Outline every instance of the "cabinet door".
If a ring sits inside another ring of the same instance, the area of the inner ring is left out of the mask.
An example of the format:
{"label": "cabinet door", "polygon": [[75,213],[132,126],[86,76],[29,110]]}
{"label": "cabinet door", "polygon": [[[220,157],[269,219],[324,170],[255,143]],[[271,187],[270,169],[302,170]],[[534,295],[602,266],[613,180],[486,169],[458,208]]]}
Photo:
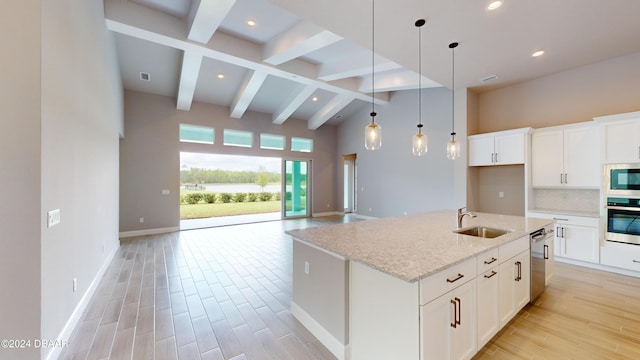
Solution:
{"label": "cabinet door", "polygon": [[476,289],[476,281],[470,281],[454,290],[454,299],[458,304],[458,323],[456,328],[451,328],[453,335],[453,340],[452,359],[459,360],[470,359],[477,351],[477,337],[476,328],[477,312]]}
{"label": "cabinet door", "polygon": [[451,359],[452,341],[452,325],[454,318],[455,305],[452,301],[456,302],[452,297],[452,292],[449,292],[434,300],[422,306],[420,310],[421,314],[421,351],[423,360],[434,360]]}
{"label": "cabinet door", "polygon": [[478,342],[477,347],[481,348],[496,334],[499,329],[500,322],[498,310],[499,306],[499,284],[498,267],[495,267],[477,277],[477,306],[478,310],[477,315],[477,323]]}
{"label": "cabinet door", "polygon": [[530,268],[530,251],[526,250],[515,257],[516,268],[519,272],[518,276],[514,282],[514,299],[515,313],[519,312],[530,300],[530,279],[531,275]]}
{"label": "cabinet door", "polygon": [[551,238],[552,237],[545,239],[545,254],[547,258],[545,260],[545,286],[548,285],[555,272],[555,262],[554,247],[555,237]]}
{"label": "cabinet door", "polygon": [[560,256],[583,261],[598,263],[599,261],[599,244],[598,229],[596,228],[566,224],[561,224],[561,236],[562,236]]}
{"label": "cabinet door", "polygon": [[640,161],[640,146],[638,138],[640,137],[640,119],[635,120],[629,120],[604,123],[600,126],[604,137],[604,156],[603,161],[606,163],[634,163]]}
{"label": "cabinet door", "polygon": [[537,187],[555,187],[562,186],[563,182],[561,177],[564,172],[563,167],[563,133],[561,129],[556,131],[547,131],[537,132],[532,135],[532,186]]}
{"label": "cabinet door", "polygon": [[507,135],[497,135],[495,138],[495,153],[494,162],[499,165],[520,164],[524,164],[525,160],[524,144],[525,136],[524,134],[511,134]]}
{"label": "cabinet door", "polygon": [[514,257],[500,264],[498,272],[499,280],[499,309],[500,327],[502,327],[515,315],[514,292],[514,284],[517,273],[517,269],[515,263]]}
{"label": "cabinet door", "polygon": [[468,166],[482,166],[493,165],[494,143],[494,136],[487,136],[485,137],[474,137],[468,139]]}
{"label": "cabinet door", "polygon": [[599,188],[600,184],[600,168],[598,140],[597,126],[587,126],[587,127],[564,129],[564,162],[565,186],[580,187]]}

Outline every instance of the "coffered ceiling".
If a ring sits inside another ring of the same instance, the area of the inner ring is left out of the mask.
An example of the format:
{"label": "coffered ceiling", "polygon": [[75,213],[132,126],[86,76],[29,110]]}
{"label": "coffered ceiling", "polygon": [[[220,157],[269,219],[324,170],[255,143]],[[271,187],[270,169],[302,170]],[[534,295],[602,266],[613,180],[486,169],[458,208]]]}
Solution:
{"label": "coffered ceiling", "polygon": [[[104,0],[107,28],[114,33],[123,83],[127,89],[175,97],[177,109],[188,111],[194,101],[228,106],[231,117],[240,118],[249,110],[270,114],[275,123],[304,120],[310,129],[316,129],[326,123],[337,123],[361,111],[367,117],[365,105],[371,101],[371,36],[372,0],[324,0],[315,2],[294,0]],[[415,19],[424,18],[428,21],[422,31],[423,63],[423,87],[451,86],[451,51],[447,45],[453,41],[461,42],[456,51],[456,88],[467,87],[480,92],[640,51],[640,0],[613,0],[605,2],[594,0],[505,0],[503,6],[494,11],[487,11],[488,0],[377,0],[375,4],[375,100],[379,105],[388,102],[391,92],[418,88],[418,33],[414,25]],[[546,54],[537,58],[530,57],[534,50],[544,50]],[[485,82],[480,80],[491,75],[498,77]],[[142,80],[140,73],[149,74],[149,80]]]}

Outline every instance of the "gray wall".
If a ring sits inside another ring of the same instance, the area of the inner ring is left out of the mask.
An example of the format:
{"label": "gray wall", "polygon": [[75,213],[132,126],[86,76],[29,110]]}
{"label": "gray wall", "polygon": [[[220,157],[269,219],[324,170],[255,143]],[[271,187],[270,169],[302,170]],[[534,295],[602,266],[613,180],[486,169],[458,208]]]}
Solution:
{"label": "gray wall", "polygon": [[[41,210],[38,217],[42,235],[42,339],[56,339],[103,264],[118,247],[118,139],[122,121],[122,90],[113,44],[105,26],[102,0],[42,1],[42,105]],[[53,209],[61,209],[61,224],[46,229],[46,212]],[[73,278],[77,278],[77,292],[72,291]]]}
{"label": "gray wall", "polygon": [[[312,213],[341,211],[342,203],[336,200],[336,127],[325,124],[317,130],[307,130],[307,122],[289,118],[283,125],[274,125],[269,114],[248,112],[240,119],[230,119],[228,107],[194,102],[190,111],[176,110],[175,98],[125,91],[125,136],[121,143],[120,232],[179,227],[179,151],[307,159],[312,160]],[[292,135],[314,139],[314,151],[310,153],[259,149],[259,136],[261,132],[287,136],[287,142]],[[179,143],[179,123],[186,123],[214,127],[216,139],[214,145],[186,143]],[[253,131],[254,148],[229,147],[222,145],[223,128]],[[162,189],[170,189],[170,195],[161,195]],[[140,216],[146,218],[144,223],[139,223]]]}
{"label": "gray wall", "polygon": [[[398,215],[442,209],[451,209],[459,205],[454,196],[456,182],[453,175],[464,176],[464,169],[460,173],[455,170],[456,163],[446,158],[446,143],[450,140],[451,124],[451,92],[446,88],[423,89],[423,130],[428,136],[428,154],[419,158],[412,154],[411,147],[412,136],[417,132],[418,114],[418,91],[404,91],[394,93],[389,104],[376,107],[377,121],[382,127],[382,149],[377,151],[369,151],[364,149],[364,128],[370,120],[368,108],[363,110],[359,117],[345,120],[338,128],[338,155],[335,161],[340,164],[341,155],[357,153],[357,162],[358,214],[378,217]],[[459,141],[464,143],[466,138],[466,127],[463,121],[458,121],[456,127]],[[456,105],[457,113],[464,118],[466,105],[458,101]],[[340,181],[339,196],[342,196],[342,169],[338,177]],[[458,161],[467,164],[464,154]],[[461,152],[466,155],[466,145]],[[461,185],[464,192],[464,180]]]}
{"label": "gray wall", "polygon": [[[41,292],[40,265],[41,254],[40,243],[41,230],[40,223],[40,68],[40,32],[40,0],[24,0],[4,3],[0,16],[0,35],[4,49],[4,56],[0,56],[0,87],[2,94],[0,98],[0,162],[2,169],[0,192],[0,243],[2,247],[0,254],[0,273],[2,277],[2,294],[0,298],[0,339],[31,339],[40,338],[41,303],[40,296]],[[39,357],[39,348],[9,350],[0,349],[0,359],[34,359]]]}
{"label": "gray wall", "polygon": [[[510,215],[525,216],[525,170],[524,165],[511,165],[509,166],[490,166],[478,168],[478,205],[472,210],[481,212]],[[504,192],[504,197],[499,197],[499,192]]]}

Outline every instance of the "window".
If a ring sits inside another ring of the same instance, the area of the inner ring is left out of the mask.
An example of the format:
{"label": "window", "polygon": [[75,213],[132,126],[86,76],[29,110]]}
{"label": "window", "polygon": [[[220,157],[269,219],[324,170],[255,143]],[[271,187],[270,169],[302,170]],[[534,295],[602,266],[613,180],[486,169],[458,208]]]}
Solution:
{"label": "window", "polygon": [[260,136],[260,148],[263,149],[284,150],[285,142],[285,137],[280,135],[275,135],[271,134],[261,133]]}
{"label": "window", "polygon": [[300,138],[292,137],[291,140],[291,151],[308,152],[312,152],[313,148],[313,141],[312,139]]}
{"label": "window", "polygon": [[215,129],[209,127],[193,125],[185,124],[180,124],[180,141],[183,142],[199,143],[208,144],[214,144]]}
{"label": "window", "polygon": [[224,140],[223,142],[225,146],[251,147],[252,147],[253,143],[253,133],[251,132],[236,130],[224,129]]}

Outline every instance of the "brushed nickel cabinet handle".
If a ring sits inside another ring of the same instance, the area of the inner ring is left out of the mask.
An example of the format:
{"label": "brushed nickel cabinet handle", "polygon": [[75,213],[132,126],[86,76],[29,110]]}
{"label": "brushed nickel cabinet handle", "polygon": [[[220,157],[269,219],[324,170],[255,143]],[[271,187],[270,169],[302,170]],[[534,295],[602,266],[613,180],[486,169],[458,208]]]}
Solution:
{"label": "brushed nickel cabinet handle", "polygon": [[560,221],[569,221],[569,220],[565,218],[561,218],[553,217],[553,220]]}
{"label": "brushed nickel cabinet handle", "polygon": [[449,283],[453,283],[464,277],[464,275],[459,273],[458,273],[457,277],[453,279],[449,279],[448,277],[447,281]]}
{"label": "brushed nickel cabinet handle", "polygon": [[495,153],[495,163],[498,163],[498,153]]}
{"label": "brushed nickel cabinet handle", "polygon": [[515,279],[515,281],[520,281],[522,279],[521,276],[521,265],[522,265],[520,261],[517,261],[515,264],[517,268],[517,275]]}
{"label": "brushed nickel cabinet handle", "polygon": [[483,276],[488,279],[496,275],[497,273],[497,272],[492,270],[491,274],[488,275],[486,274]]}
{"label": "brushed nickel cabinet handle", "polygon": [[457,304],[455,300],[450,300],[450,301],[453,306],[453,322],[451,323],[450,324],[451,327],[456,328],[457,326],[456,319],[456,315],[457,311],[456,310]]}
{"label": "brushed nickel cabinet handle", "polygon": [[561,172],[560,177],[560,181],[562,185],[563,183],[563,175]]}
{"label": "brushed nickel cabinet handle", "polygon": [[564,175],[564,183],[567,184],[568,184],[568,175],[566,172]]}
{"label": "brushed nickel cabinet handle", "polygon": [[489,260],[485,260],[484,263],[485,264],[487,265],[492,263],[498,260],[494,257],[493,257]]}

